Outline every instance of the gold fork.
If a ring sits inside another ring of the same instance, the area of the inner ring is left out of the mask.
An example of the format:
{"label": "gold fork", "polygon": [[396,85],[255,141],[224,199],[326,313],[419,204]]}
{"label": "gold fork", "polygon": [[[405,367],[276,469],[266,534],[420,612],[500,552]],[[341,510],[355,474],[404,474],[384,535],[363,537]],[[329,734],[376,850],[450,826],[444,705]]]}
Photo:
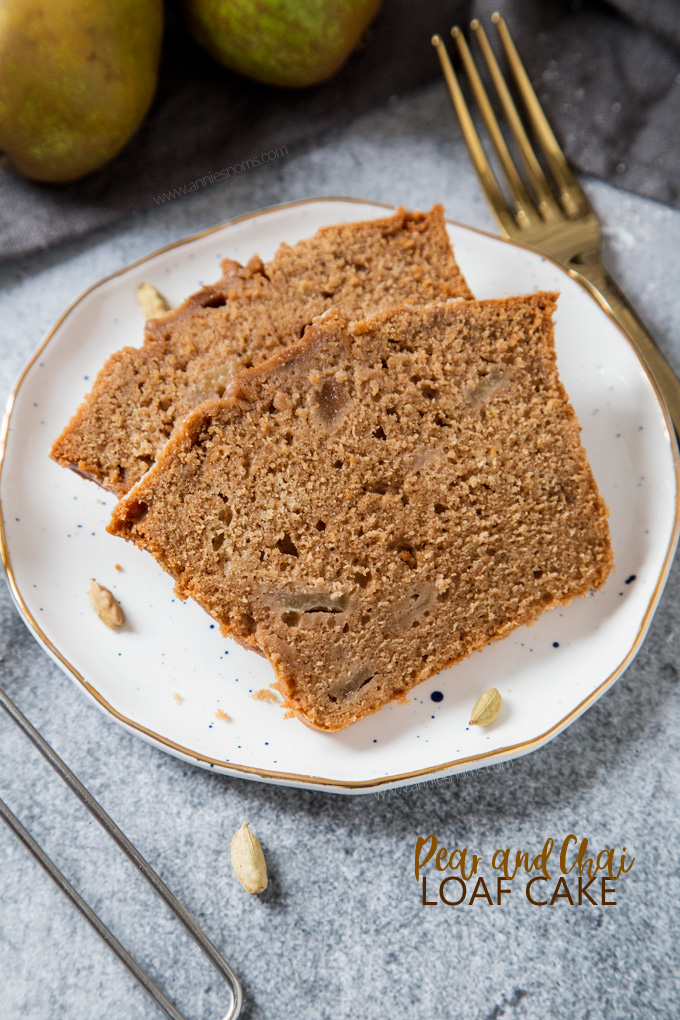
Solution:
{"label": "gold fork", "polygon": [[497,29],[505,56],[524,106],[524,111],[554,181],[551,185],[536,155],[484,30],[477,20],[472,21],[471,28],[483,55],[511,136],[521,159],[523,175],[512,157],[463,34],[456,26],[451,31],[474,97],[504,175],[511,202],[506,198],[498,183],[482,145],[443,40],[436,34],[433,39],[456,113],[478,177],[496,220],[506,236],[537,250],[562,265],[571,277],[579,281],[625,332],[650,372],[667,404],[676,432],[680,436],[680,382],[641,320],[604,267],[601,256],[601,234],[599,222],[574,176],[545,116],[519,56],[504,19],[497,13],[491,17]]}

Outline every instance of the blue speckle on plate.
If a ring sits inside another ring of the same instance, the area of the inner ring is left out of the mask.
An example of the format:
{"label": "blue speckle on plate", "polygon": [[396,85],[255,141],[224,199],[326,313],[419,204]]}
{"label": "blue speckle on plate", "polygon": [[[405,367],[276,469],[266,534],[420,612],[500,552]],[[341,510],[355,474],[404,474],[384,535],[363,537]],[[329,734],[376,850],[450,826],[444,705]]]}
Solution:
{"label": "blue speckle on plate", "polygon": [[636,580],[636,576],[637,575],[633,574],[626,579],[625,584],[629,585]]}
{"label": "blue speckle on plate", "polygon": [[444,696],[442,692],[438,691],[433,691],[430,696],[431,700],[436,703],[443,701]]}
{"label": "blue speckle on plate", "polygon": [[554,647],[552,648],[558,648],[559,646],[559,642],[554,641],[552,646]]}

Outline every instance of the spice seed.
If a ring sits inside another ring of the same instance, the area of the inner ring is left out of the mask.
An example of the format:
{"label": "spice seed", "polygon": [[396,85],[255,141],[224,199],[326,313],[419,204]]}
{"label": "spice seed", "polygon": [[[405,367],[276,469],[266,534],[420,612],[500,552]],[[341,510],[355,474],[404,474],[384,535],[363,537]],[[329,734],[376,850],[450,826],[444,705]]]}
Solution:
{"label": "spice seed", "polygon": [[487,726],[497,718],[500,712],[502,704],[502,697],[497,689],[493,688],[486,691],[478,700],[473,709],[470,721],[471,725]]}

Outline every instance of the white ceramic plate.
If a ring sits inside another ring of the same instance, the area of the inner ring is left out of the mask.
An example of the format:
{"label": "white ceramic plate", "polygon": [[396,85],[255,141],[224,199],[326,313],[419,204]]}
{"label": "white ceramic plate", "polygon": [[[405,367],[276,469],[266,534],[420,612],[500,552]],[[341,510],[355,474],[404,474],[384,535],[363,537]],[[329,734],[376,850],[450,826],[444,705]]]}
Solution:
{"label": "white ceramic plate", "polygon": [[[282,241],[293,243],[327,224],[386,215],[384,205],[325,199],[283,206],[236,220],[151,255],[91,288],[62,317],[22,374],[8,406],[0,488],[3,557],[16,604],[38,641],[102,708],[135,733],[183,759],[228,774],[284,784],[358,793],[447,775],[481,765],[502,762],[539,747],[573,721],[615,681],[638,650],[663,587],[678,536],[678,450],[653,385],[625,337],[587,293],[555,264],[524,248],[459,225],[449,225],[457,257],[474,293],[482,299],[545,289],[561,291],[556,326],[559,371],[583,427],[583,439],[596,478],[610,509],[616,573],[598,594],[544,614],[534,626],[522,629],[414,689],[407,705],[392,705],[342,732],[324,735],[284,717],[280,707],[250,697],[275,679],[267,661],[222,638],[208,616],[194,604],[176,601],[171,581],[146,554],[104,532],[115,498],[49,460],[48,449],[88,390],[106,357],[122,346],[142,343],[143,320],[134,295],[140,280],[154,282],[173,304],[219,275],[218,260],[226,256],[245,262],[255,251],[267,260]],[[87,590],[91,575],[113,590],[125,608],[127,622],[119,632],[108,631],[89,608]],[[505,699],[500,718],[489,728],[468,727],[471,708],[482,691],[496,685]],[[231,722],[216,717],[219,709],[229,714]]]}

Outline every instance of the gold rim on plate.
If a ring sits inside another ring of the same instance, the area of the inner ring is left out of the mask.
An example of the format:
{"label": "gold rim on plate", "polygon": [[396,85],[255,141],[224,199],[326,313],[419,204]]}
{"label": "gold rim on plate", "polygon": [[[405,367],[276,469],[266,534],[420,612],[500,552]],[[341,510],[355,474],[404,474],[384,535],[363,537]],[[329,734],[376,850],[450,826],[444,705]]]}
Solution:
{"label": "gold rim on plate", "polygon": [[[158,747],[174,752],[188,761],[218,768],[228,775],[254,777],[267,781],[300,786],[322,787],[350,791],[365,791],[426,778],[443,778],[458,771],[466,771],[474,764],[490,765],[500,759],[505,761],[536,750],[556,736],[589,708],[621,675],[638,652],[650,625],[668,576],[680,530],[680,456],[670,415],[654,378],[635,352],[640,364],[651,384],[664,416],[672,451],[675,476],[675,513],[672,531],[661,571],[631,648],[616,669],[591,693],[557,723],[537,737],[519,743],[406,773],[355,782],[291,773],[284,773],[237,764],[201,754],[161,735],[118,712],[65,657],[45,634],[28,608],[16,582],[7,545],[0,497],[0,553],[12,596],[22,617],[40,644],[95,701],[104,710],[130,731],[136,732]],[[0,433],[0,486],[11,417],[15,401],[25,377],[64,321],[81,301],[100,286],[163,253],[193,242],[227,227],[268,213],[318,202],[341,202],[378,207],[394,211],[395,207],[385,203],[353,198],[326,197],[282,203],[240,216],[165,246],[129,264],[92,285],[74,300],[53,326],[24,368],[10,393]],[[447,223],[506,244],[535,252],[530,246],[447,219]],[[612,314],[597,304],[614,323],[630,345],[629,339]],[[567,276],[567,271],[553,258],[542,256]]]}

